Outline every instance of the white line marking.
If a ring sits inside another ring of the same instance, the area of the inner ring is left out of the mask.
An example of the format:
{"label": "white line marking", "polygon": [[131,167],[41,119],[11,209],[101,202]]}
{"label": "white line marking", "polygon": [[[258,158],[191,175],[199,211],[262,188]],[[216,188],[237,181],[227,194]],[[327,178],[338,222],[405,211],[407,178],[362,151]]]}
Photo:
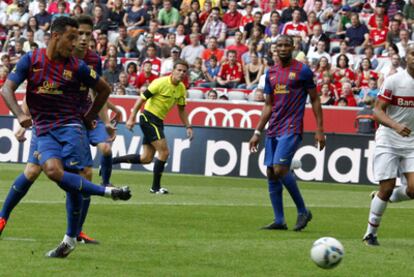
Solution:
{"label": "white line marking", "polygon": [[3,238],[2,239],[2,240],[13,241],[19,241],[32,242],[36,242],[36,240],[32,238],[26,238],[10,237],[5,237]]}

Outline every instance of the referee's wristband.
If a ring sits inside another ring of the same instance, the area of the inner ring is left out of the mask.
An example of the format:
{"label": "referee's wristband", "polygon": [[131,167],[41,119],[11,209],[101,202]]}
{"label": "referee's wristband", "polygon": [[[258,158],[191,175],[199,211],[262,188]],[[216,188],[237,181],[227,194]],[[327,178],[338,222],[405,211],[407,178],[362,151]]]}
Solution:
{"label": "referee's wristband", "polygon": [[254,130],[254,135],[260,136],[261,135],[261,131],[257,130]]}

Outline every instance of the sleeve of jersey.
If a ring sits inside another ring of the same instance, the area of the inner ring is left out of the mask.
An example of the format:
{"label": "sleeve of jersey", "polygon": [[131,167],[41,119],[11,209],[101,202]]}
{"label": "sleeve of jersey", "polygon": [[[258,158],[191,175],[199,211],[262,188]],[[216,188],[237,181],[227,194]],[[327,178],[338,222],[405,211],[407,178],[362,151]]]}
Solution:
{"label": "sleeve of jersey", "polygon": [[392,79],[394,78],[386,78],[378,94],[378,99],[379,99],[387,103],[391,103],[393,94],[393,88],[392,83],[393,85]]}
{"label": "sleeve of jersey", "polygon": [[177,101],[177,105],[181,106],[185,106],[186,104],[186,90],[185,85],[182,85],[181,88],[182,92],[181,95]]}
{"label": "sleeve of jersey", "polygon": [[99,56],[98,62],[96,67],[96,71],[99,76],[102,76],[103,71],[102,68],[102,61]]}
{"label": "sleeve of jersey", "polygon": [[82,81],[82,83],[83,83],[90,88],[93,88],[99,80],[100,78],[96,71],[94,69],[90,69],[86,64],[85,62],[81,61],[79,61],[79,67],[77,72],[78,80]]}
{"label": "sleeve of jersey", "polygon": [[30,68],[31,60],[31,53],[28,53],[23,56],[15,66],[11,72],[7,77],[8,79],[12,81],[18,86],[28,77]]}
{"label": "sleeve of jersey", "polygon": [[314,81],[314,75],[310,68],[306,66],[305,65],[300,74],[303,74],[304,85],[305,89],[311,89],[316,88],[316,85]]}
{"label": "sleeve of jersey", "polygon": [[146,100],[153,96],[155,94],[156,94],[160,86],[159,83],[160,83],[157,79],[153,81],[152,81],[145,92],[146,93],[141,93],[140,97]]}
{"label": "sleeve of jersey", "polygon": [[264,94],[272,94],[272,89],[273,91],[270,81],[269,76],[269,72],[267,72],[265,76],[264,92]]}

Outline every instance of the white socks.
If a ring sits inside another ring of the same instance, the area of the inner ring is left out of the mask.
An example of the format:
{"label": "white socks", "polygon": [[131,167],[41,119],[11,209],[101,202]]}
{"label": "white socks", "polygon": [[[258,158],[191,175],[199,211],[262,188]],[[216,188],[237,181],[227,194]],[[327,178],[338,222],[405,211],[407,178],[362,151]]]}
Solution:
{"label": "white socks", "polygon": [[113,187],[107,187],[109,186],[105,187],[105,191],[104,196],[107,197],[111,198],[111,194],[112,194]]}
{"label": "white socks", "polygon": [[380,224],[381,220],[381,218],[385,210],[387,205],[387,201],[384,201],[380,199],[376,194],[375,196],[372,200],[370,210],[368,221],[368,225],[366,233],[364,237],[370,234],[376,235],[377,234],[377,230]]}
{"label": "white socks", "polygon": [[64,239],[63,237],[63,242],[67,244],[71,247],[74,248],[76,245],[76,239],[74,236],[73,238],[68,236],[68,235],[65,234]]}
{"label": "white socks", "polygon": [[390,197],[389,201],[395,203],[395,202],[399,202],[408,200],[412,200],[411,199],[407,194],[406,191],[407,190],[407,186],[402,186],[394,188],[392,195]]}

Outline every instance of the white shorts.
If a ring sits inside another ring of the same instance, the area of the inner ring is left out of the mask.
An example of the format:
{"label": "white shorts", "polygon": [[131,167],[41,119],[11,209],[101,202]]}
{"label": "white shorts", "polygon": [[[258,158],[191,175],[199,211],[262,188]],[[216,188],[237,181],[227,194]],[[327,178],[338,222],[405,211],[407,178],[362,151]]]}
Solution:
{"label": "white shorts", "polygon": [[391,179],[396,178],[403,173],[414,172],[414,149],[404,149],[394,148],[383,146],[376,146],[374,154],[373,163],[374,179],[379,182],[379,181]]}

